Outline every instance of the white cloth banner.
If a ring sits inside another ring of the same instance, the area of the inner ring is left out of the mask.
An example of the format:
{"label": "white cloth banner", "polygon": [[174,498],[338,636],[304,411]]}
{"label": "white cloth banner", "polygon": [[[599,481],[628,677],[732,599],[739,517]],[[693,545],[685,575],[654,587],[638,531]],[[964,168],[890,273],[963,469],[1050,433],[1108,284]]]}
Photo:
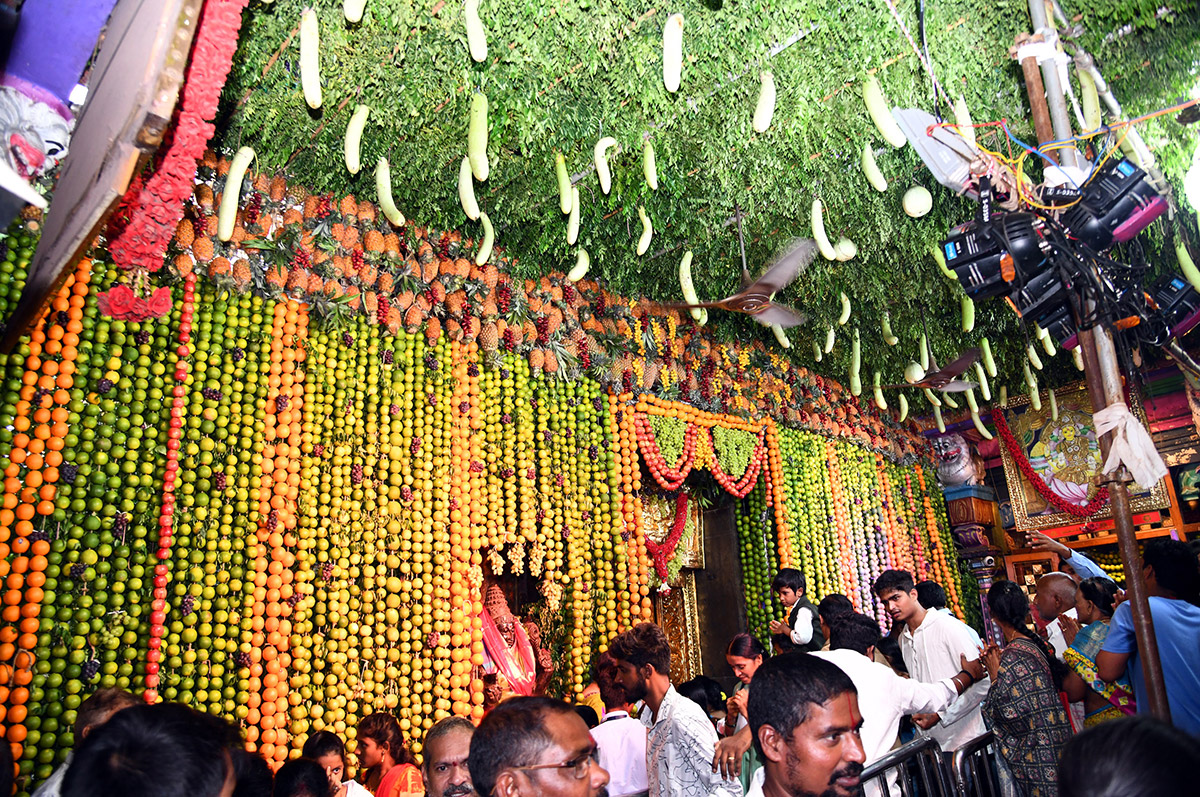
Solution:
{"label": "white cloth banner", "polygon": [[1110,473],[1122,464],[1126,466],[1138,484],[1148,489],[1168,473],[1168,469],[1155,447],[1149,432],[1129,410],[1125,403],[1115,403],[1093,415],[1098,437],[1109,431],[1114,431],[1109,455],[1104,465],[1104,473]]}

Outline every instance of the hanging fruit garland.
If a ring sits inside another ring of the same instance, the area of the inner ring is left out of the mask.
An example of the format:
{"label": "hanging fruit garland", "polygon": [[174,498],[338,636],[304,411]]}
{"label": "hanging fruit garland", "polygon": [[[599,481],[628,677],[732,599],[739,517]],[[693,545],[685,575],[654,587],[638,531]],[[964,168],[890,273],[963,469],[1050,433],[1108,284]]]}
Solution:
{"label": "hanging fruit garland", "polygon": [[175,382],[167,444],[166,464],[164,476],[162,509],[159,521],[158,560],[154,570],[154,586],[150,623],[150,649],[147,655],[144,698],[149,704],[158,700],[160,650],[165,630],[167,587],[171,549],[175,503],[174,488],[179,472],[179,453],[186,402],[186,384],[188,380],[191,332],[195,282],[195,276],[190,274],[184,283],[181,321],[178,334],[179,347],[177,353],[180,358],[175,371]]}

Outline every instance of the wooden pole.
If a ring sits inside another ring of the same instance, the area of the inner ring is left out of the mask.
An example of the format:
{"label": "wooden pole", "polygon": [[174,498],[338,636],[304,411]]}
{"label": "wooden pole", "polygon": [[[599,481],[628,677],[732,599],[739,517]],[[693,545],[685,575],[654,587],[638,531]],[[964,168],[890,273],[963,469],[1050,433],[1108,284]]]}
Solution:
{"label": "wooden pole", "polygon": [[[1138,550],[1127,485],[1131,481],[1126,468],[1122,466],[1100,478],[1109,489],[1110,503],[1120,555],[1124,566],[1127,593],[1131,606],[1135,634],[1149,706],[1150,713],[1168,723],[1171,719],[1153,621],[1142,575],[1142,563]],[[1102,328],[1077,331],[1084,363],[1085,381],[1094,412],[1125,401],[1112,341],[1108,331]],[[1102,458],[1107,459],[1113,433],[1109,432],[1099,439]]]}

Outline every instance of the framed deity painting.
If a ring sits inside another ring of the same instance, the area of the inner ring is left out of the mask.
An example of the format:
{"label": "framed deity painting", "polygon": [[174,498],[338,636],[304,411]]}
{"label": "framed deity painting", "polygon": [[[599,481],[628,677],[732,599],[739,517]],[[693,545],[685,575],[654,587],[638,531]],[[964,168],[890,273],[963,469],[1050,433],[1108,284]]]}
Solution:
{"label": "framed deity painting", "polygon": [[[1101,471],[1102,459],[1092,417],[1092,408],[1083,381],[1055,391],[1058,412],[1056,420],[1044,391],[1040,409],[1034,410],[1027,395],[1010,398],[1007,407],[993,410],[1003,415],[1013,440],[1007,442],[1002,434],[1000,450],[1016,528],[1021,531],[1045,529],[1081,523],[1082,519],[1059,508],[1049,496],[1079,506],[1085,506],[1096,494],[1095,476]],[[1129,484],[1132,511],[1136,513],[1167,507],[1169,503],[1167,487],[1163,481],[1150,485]],[[1133,394],[1130,398],[1130,412],[1145,426],[1146,417],[1139,398]],[[1089,519],[1100,520],[1112,517],[1107,505]],[[1026,474],[1035,475],[1040,483],[1035,485]]]}

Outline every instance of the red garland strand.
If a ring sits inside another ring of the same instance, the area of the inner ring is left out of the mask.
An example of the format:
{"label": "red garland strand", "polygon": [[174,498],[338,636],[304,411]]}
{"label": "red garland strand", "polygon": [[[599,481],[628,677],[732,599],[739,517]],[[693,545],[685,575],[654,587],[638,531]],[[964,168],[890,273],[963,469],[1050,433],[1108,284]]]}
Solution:
{"label": "red garland strand", "polygon": [[129,224],[110,243],[109,250],[116,264],[123,269],[154,272],[162,267],[167,247],[183,214],[184,203],[192,194],[197,162],[202,156],[216,128],[212,122],[217,112],[219,99],[230,69],[247,0],[206,0],[195,40],[177,120],[172,133],[170,145],[158,169],[139,192],[137,181],[130,189],[137,196],[127,196]]}
{"label": "red garland strand", "polygon": [[662,543],[654,543],[647,535],[644,539],[645,548],[652,558],[656,572],[661,582],[666,583],[669,573],[669,564],[682,538],[686,526],[688,497],[686,492],[680,491],[676,494],[675,518],[670,533]]}
{"label": "red garland strand", "polygon": [[1053,492],[1030,463],[1008,425],[1002,409],[992,413],[992,418],[1003,444],[1025,478],[1045,500],[1062,512],[1078,518],[1087,518],[1102,510],[1109,500],[1108,489],[1104,487],[1100,488],[1095,495],[1086,505],[1082,506],[1072,503]]}
{"label": "red garland strand", "polygon": [[189,377],[190,337],[194,307],[195,273],[190,273],[185,277],[180,325],[178,335],[177,361],[167,443],[167,462],[163,479],[163,498],[159,521],[160,532],[154,576],[154,586],[150,630],[149,648],[146,655],[146,669],[144,698],[147,703],[157,703],[162,642],[165,632],[167,586],[169,574],[169,560],[173,535],[173,519],[175,503],[174,489],[178,476],[180,450],[186,405],[186,384]]}
{"label": "red garland strand", "polygon": [[684,446],[679,459],[672,467],[667,465],[657,444],[653,429],[647,417],[641,413],[635,413],[634,417],[639,445],[648,468],[658,483],[666,490],[673,491],[679,489],[693,467],[698,429],[692,424],[688,424],[686,428]]}
{"label": "red garland strand", "polygon": [[[760,430],[758,437],[758,442],[752,453],[743,476],[737,480],[726,474],[721,469],[714,444],[710,436],[708,440],[712,454],[710,470],[722,488],[738,498],[744,498],[755,486],[763,463],[766,458],[766,452],[764,432]],[[768,496],[768,505],[770,500]]]}

